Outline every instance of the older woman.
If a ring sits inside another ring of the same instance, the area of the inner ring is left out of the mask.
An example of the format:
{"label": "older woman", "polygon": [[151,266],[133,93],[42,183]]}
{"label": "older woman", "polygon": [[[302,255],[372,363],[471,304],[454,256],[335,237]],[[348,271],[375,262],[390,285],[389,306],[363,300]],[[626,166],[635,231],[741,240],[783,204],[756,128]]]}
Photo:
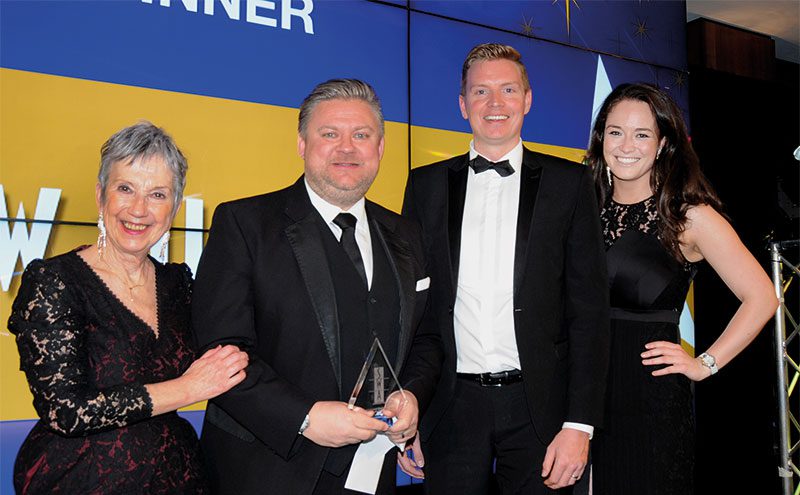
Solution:
{"label": "older woman", "polygon": [[[596,435],[593,446],[594,495],[620,495],[689,494],[693,493],[694,429],[690,382],[706,379],[727,364],[753,340],[779,304],[769,279],[720,212],[721,204],[699,168],[698,160],[690,144],[680,110],[666,94],[647,84],[625,84],[615,89],[601,107],[593,129],[587,158],[594,174],[604,230],[610,284],[612,345],[607,397],[605,428]],[[714,343],[697,357],[691,357],[681,346],[677,323],[698,262],[705,259],[742,303]]]}
{"label": "older woman", "polygon": [[22,494],[179,493],[205,493],[206,487],[196,434],[189,423],[177,416],[176,409],[213,397],[230,389],[244,378],[247,355],[232,346],[213,348],[196,360],[189,339],[192,276],[186,264],[160,264],[147,256],[151,247],[168,236],[169,227],[181,201],[187,167],[185,158],[165,131],[145,121],[117,132],[103,145],[96,194],[100,232],[97,243],[47,260],[32,261],[25,270],[8,326],[16,337],[22,369],[26,374],[39,418],[17,455],[14,476],[15,491]]}

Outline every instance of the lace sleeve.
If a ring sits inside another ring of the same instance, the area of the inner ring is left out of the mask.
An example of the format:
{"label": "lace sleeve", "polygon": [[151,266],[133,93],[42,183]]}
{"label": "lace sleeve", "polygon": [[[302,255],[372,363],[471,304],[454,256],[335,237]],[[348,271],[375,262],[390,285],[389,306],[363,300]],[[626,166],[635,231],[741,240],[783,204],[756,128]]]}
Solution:
{"label": "lace sleeve", "polygon": [[183,289],[183,301],[188,308],[191,303],[193,287],[194,281],[192,272],[190,267],[185,263],[178,264],[181,275],[181,286]]}
{"label": "lace sleeve", "polygon": [[68,436],[78,436],[127,425],[150,417],[152,412],[151,400],[143,384],[123,384],[102,389],[96,389],[90,381],[89,360],[84,344],[86,323],[68,286],[49,262],[38,260],[30,263],[23,274],[20,289],[13,304],[8,329],[15,335],[20,357],[20,368],[26,375],[33,398],[33,404],[41,420],[53,430]]}

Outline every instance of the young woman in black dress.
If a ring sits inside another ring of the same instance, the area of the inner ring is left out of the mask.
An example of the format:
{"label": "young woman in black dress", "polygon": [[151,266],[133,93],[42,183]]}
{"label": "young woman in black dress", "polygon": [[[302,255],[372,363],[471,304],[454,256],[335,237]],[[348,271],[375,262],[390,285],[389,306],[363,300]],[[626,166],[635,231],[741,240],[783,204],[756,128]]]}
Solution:
{"label": "young woman in black dress", "polygon": [[[753,340],[779,304],[770,280],[720,212],[721,204],[699,168],[698,159],[690,144],[680,110],[664,92],[645,84],[627,84],[617,87],[601,106],[592,133],[587,158],[594,174],[606,244],[611,306],[611,354],[604,428],[596,433],[592,446],[594,495],[643,495],[666,494],[685,495],[693,493],[694,425],[690,382],[705,379],[727,364]],[[717,340],[697,357],[690,356],[680,344],[678,321],[697,263],[705,259],[742,303]]]}

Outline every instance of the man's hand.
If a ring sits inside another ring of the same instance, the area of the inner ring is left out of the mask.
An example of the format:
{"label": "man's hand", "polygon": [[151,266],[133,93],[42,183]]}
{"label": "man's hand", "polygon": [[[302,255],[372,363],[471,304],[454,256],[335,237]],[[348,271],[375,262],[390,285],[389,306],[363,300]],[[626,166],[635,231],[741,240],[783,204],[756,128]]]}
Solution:
{"label": "man's hand", "polygon": [[398,464],[403,472],[412,477],[418,479],[424,479],[424,473],[422,469],[424,466],[424,457],[420,443],[419,436],[417,436],[411,445],[406,445],[406,449],[404,451],[397,454],[398,460]]}
{"label": "man's hand", "polygon": [[388,425],[382,421],[372,418],[373,412],[357,407],[351,410],[346,403],[334,401],[319,401],[314,404],[309,412],[309,425],[303,433],[305,437],[317,444],[326,447],[338,447],[370,440],[378,433],[388,430]]}
{"label": "man's hand", "polygon": [[542,467],[542,475],[545,485],[552,489],[557,489],[572,485],[581,477],[587,464],[589,447],[589,434],[579,430],[564,427],[555,437],[548,447],[546,453]]}
{"label": "man's hand", "polygon": [[389,396],[384,406],[382,411],[385,416],[390,418],[397,417],[396,421],[386,433],[389,438],[393,443],[398,444],[408,441],[415,436],[417,432],[418,416],[418,401],[412,392],[406,391],[395,391]]}

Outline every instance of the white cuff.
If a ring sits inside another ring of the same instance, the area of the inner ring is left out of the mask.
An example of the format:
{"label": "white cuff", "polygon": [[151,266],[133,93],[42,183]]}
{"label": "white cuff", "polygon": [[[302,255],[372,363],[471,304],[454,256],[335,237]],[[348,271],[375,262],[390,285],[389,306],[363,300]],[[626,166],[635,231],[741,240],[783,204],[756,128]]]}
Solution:
{"label": "white cuff", "polygon": [[561,429],[568,428],[578,430],[589,434],[590,441],[593,437],[594,428],[593,426],[581,423],[568,422],[564,422]]}

